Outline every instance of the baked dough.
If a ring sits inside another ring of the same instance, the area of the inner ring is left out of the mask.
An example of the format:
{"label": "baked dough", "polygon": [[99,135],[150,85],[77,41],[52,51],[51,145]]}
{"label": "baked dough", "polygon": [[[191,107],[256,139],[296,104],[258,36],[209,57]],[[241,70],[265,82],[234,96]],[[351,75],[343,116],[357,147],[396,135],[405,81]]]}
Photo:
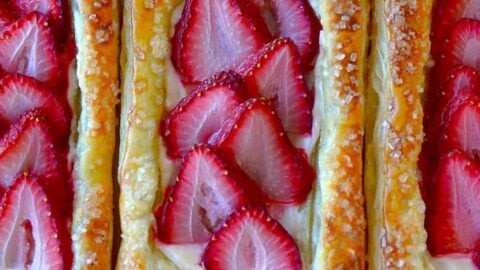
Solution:
{"label": "baked dough", "polygon": [[314,113],[319,119],[321,133],[317,164],[318,177],[314,191],[314,200],[312,206],[315,210],[312,243],[314,247],[314,269],[365,269],[365,222],[362,170],[362,159],[364,124],[364,86],[366,70],[366,59],[368,39],[369,2],[365,0],[318,0],[321,20],[323,28],[321,35],[321,52],[317,64],[315,74],[317,90]]}
{"label": "baked dough", "polygon": [[[313,152],[312,161],[318,172],[318,178],[312,194],[302,208],[302,217],[307,227],[304,240],[297,242],[300,248],[305,269],[365,269],[365,220],[362,178],[363,108],[363,95],[368,37],[367,32],[369,5],[367,0],[310,0],[324,27],[321,52],[316,65],[315,75],[316,97],[314,110],[315,118],[313,138],[322,138]],[[171,18],[175,10],[183,1],[177,0],[151,1],[139,0],[125,0],[122,39],[122,93],[119,164],[120,200],[120,211],[122,239],[117,265],[118,269],[178,269],[156,246],[154,233],[152,229],[155,224],[154,209],[162,199],[168,180],[165,162],[163,144],[158,127],[167,103],[167,81],[170,52]]]}
{"label": "baked dough", "polygon": [[79,116],[78,129],[78,138],[74,160],[75,164],[73,173],[75,194],[72,230],[72,235],[74,254],[74,269],[111,269],[113,220],[112,175],[112,162],[115,145],[116,112],[115,107],[118,102],[118,57],[119,53],[118,44],[118,8],[116,0],[74,0],[72,4],[77,52],[77,70],[76,74],[80,91],[80,104],[75,108]]}
{"label": "baked dough", "polygon": [[422,96],[425,86],[425,70],[429,55],[430,44],[429,37],[432,0],[375,0],[373,16],[373,30],[370,64],[371,69],[367,94],[367,113],[368,117],[366,141],[367,145],[365,187],[368,217],[369,252],[368,261],[370,269],[423,269],[430,268],[426,246],[426,232],[424,228],[424,218],[425,206],[420,194],[418,182],[417,161],[423,139],[423,127]]}

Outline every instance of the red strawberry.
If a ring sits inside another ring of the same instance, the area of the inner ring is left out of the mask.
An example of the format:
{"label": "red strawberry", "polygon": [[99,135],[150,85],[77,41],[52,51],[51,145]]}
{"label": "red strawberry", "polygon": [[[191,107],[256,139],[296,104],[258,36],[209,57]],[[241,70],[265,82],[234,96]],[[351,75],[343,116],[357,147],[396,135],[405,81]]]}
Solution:
{"label": "red strawberry", "polygon": [[301,259],[298,247],[294,240],[282,226],[275,220],[270,217],[264,210],[255,208],[247,208],[231,215],[223,227],[214,236],[207,247],[203,258],[206,268],[212,270],[243,269],[291,270],[292,269],[301,269]]}
{"label": "red strawberry", "polygon": [[422,147],[422,151],[419,157],[419,167],[422,172],[423,180],[421,183],[422,192],[424,196],[424,200],[428,203],[428,187],[433,176],[436,167],[437,159],[431,157],[436,157],[441,153],[447,152],[453,148],[446,144],[442,135],[451,121],[452,116],[462,104],[471,100],[475,100],[480,90],[480,81],[478,73],[470,67],[463,66],[453,70],[441,91],[432,91],[426,104],[425,124],[425,132],[426,136]]}
{"label": "red strawberry", "polygon": [[251,99],[236,107],[231,116],[224,124],[221,130],[211,138],[210,143],[217,146],[229,159],[235,161],[259,186],[268,197],[274,202],[293,203],[300,203],[304,201],[311,189],[315,176],[315,172],[302,153],[291,144],[282,127],[280,120],[272,109],[264,102],[258,99]]}
{"label": "red strawberry", "polygon": [[62,136],[68,135],[70,128],[70,112],[58,101],[54,95],[45,89],[33,79],[29,77],[18,75],[8,75],[0,80],[0,100],[3,100],[0,104],[0,116],[12,123],[16,121],[22,115],[26,112],[33,109],[38,108],[43,110],[48,118],[55,126],[56,133]]}
{"label": "red strawberry", "polygon": [[[4,28],[6,26],[11,23],[15,22],[19,17],[19,15],[16,9],[13,7],[11,5],[8,1],[4,0],[0,1],[0,28]],[[3,31],[0,29],[0,33],[1,32]]]}
{"label": "red strawberry", "polygon": [[460,93],[464,90],[470,88],[476,92],[476,93],[480,94],[480,78],[478,72],[474,69],[470,67],[466,66],[462,66],[453,70],[448,77],[444,91],[442,91],[443,99],[449,100],[454,96]]}
{"label": "red strawberry", "polygon": [[476,0],[447,0],[439,5],[438,13],[433,20],[433,29],[434,38],[432,44],[432,51],[435,56],[438,52],[440,45],[443,44],[448,35],[451,31],[456,22],[463,18],[480,19],[480,1]]}
{"label": "red strawberry", "polygon": [[211,135],[215,132],[219,130],[222,124],[228,117],[233,109],[243,101],[242,91],[244,91],[242,79],[232,72],[223,72],[210,79],[205,81],[194,89],[170,112],[162,123],[161,129],[161,133],[166,143],[168,153],[171,158],[180,158],[197,143],[206,143]]}
{"label": "red strawberry", "polygon": [[446,42],[443,52],[443,61],[440,61],[441,69],[441,74],[447,74],[451,68],[460,65],[469,66],[476,69],[480,69],[480,21],[469,19],[463,19],[456,23],[452,31],[449,36],[448,42]]}
{"label": "red strawberry", "polygon": [[303,76],[301,69],[301,62],[298,50],[293,42],[288,39],[278,39],[266,45],[259,51],[255,54],[249,57],[239,69],[239,73],[244,77],[245,83],[250,94],[255,97],[262,96],[272,100],[274,107],[280,118],[286,131],[293,133],[307,134],[311,132],[312,118],[312,103],[309,99],[308,93],[308,88]]}
{"label": "red strawberry", "polygon": [[257,25],[261,20],[255,18],[259,14],[252,14],[246,11],[245,4],[240,0],[211,1],[193,0],[186,0],[181,20],[177,24],[173,40],[172,59],[175,66],[181,75],[184,82],[189,83],[198,82],[206,79],[223,70],[235,69],[239,65],[251,54],[256,53],[270,37],[265,25],[261,26]]}
{"label": "red strawberry", "polygon": [[440,149],[440,153],[445,153],[454,149],[459,149],[472,157],[476,156],[480,157],[480,98],[472,98],[463,102],[453,114],[449,123],[444,133],[444,137],[440,141],[438,145]]}
{"label": "red strawberry", "polygon": [[454,151],[446,155],[441,159],[437,176],[433,191],[432,202],[427,212],[427,224],[429,249],[434,256],[453,253],[466,253],[472,251],[475,247],[476,242],[480,239],[480,168],[464,154],[458,151]]}
{"label": "red strawberry", "polygon": [[42,186],[45,190],[56,210],[61,208],[61,213],[67,216],[71,214],[71,207],[72,203],[71,192],[71,187],[68,178],[64,177],[65,173],[62,161],[64,160],[54,145],[50,130],[40,110],[35,110],[25,114],[18,122],[14,124],[6,134],[0,140],[0,182],[0,186],[7,189],[17,175],[25,172],[34,174],[40,177]]}
{"label": "red strawberry", "polygon": [[17,179],[13,185],[7,192],[3,200],[0,210],[0,255],[0,269],[67,269],[62,250],[65,254],[68,250],[63,250],[56,223],[51,212],[51,207],[48,202],[46,194],[38,183],[38,179],[34,177],[22,176]]}
{"label": "red strawberry", "polygon": [[38,12],[49,16],[50,17],[62,17],[62,5],[61,0],[11,0],[12,3],[18,10],[24,14],[27,14],[33,11],[37,11]]}
{"label": "red strawberry", "polygon": [[34,11],[41,13],[47,16],[49,24],[50,24],[57,36],[63,37],[65,34],[64,20],[62,4],[62,0],[12,0],[13,5],[24,15]]}
{"label": "red strawberry", "polygon": [[4,32],[0,36],[0,64],[6,72],[17,73],[30,76],[42,81],[49,81],[54,79],[58,76],[60,71],[52,34],[44,16],[36,12],[32,12],[14,23],[8,26]]}
{"label": "red strawberry", "polygon": [[298,48],[302,59],[305,65],[311,66],[315,57],[319,49],[319,34],[321,27],[320,23],[314,11],[307,0],[269,0],[274,14],[277,19],[278,31],[277,36],[290,38],[294,41]]}
{"label": "red strawberry", "polygon": [[211,235],[225,220],[231,213],[248,202],[247,197],[239,185],[246,181],[251,181],[245,176],[230,167],[213,149],[205,145],[197,145],[186,155],[175,183],[165,200],[163,206],[157,210],[156,214],[158,222],[159,236],[161,240],[167,243],[195,243],[208,241]]}

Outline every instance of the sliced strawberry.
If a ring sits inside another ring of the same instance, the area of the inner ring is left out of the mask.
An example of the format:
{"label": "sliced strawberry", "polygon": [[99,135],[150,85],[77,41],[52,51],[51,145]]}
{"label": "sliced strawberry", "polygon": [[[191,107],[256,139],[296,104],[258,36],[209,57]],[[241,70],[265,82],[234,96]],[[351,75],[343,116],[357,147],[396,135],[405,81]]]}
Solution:
{"label": "sliced strawberry", "polygon": [[480,98],[472,98],[462,103],[456,111],[452,115],[450,123],[448,124],[443,137],[439,142],[440,153],[445,153],[455,149],[459,149],[472,157],[476,156],[480,157]]}
{"label": "sliced strawberry", "polygon": [[6,134],[0,140],[0,182],[0,186],[7,189],[17,175],[23,173],[32,173],[40,177],[42,186],[45,190],[55,208],[60,210],[66,216],[71,215],[71,208],[72,204],[71,189],[68,178],[66,178],[62,161],[64,160],[58,152],[52,138],[49,126],[39,110],[35,110],[25,114],[18,122],[14,124]]}
{"label": "sliced strawberry", "polygon": [[[11,5],[8,1],[4,0],[0,1],[0,28],[2,28],[3,28],[7,25],[12,23],[18,19],[19,17],[18,11],[13,7]],[[0,33],[1,32],[3,31],[0,29]]]}
{"label": "sliced strawberry", "polygon": [[18,10],[24,14],[27,14],[33,11],[37,11],[38,12],[49,16],[50,17],[62,17],[62,5],[61,0],[11,0],[12,3]]}
{"label": "sliced strawberry", "polygon": [[12,0],[13,5],[24,15],[25,15],[33,11],[36,11],[43,14],[47,16],[48,21],[54,32],[57,36],[63,38],[65,34],[64,16],[63,15],[62,0]]}
{"label": "sliced strawberry", "polygon": [[280,120],[272,109],[264,102],[258,99],[250,99],[235,108],[230,118],[225,122],[220,131],[211,138],[210,143],[217,146],[229,159],[235,161],[259,186],[268,197],[274,202],[293,203],[300,203],[304,201],[311,189],[316,174],[302,153],[291,144],[282,127]]}
{"label": "sliced strawberry", "polygon": [[452,31],[449,36],[448,42],[446,42],[443,52],[444,59],[440,62],[442,74],[447,74],[451,68],[460,65],[469,66],[475,69],[480,69],[480,21],[469,19],[463,19],[456,23]]}
{"label": "sliced strawberry", "polygon": [[62,245],[59,235],[59,231],[45,193],[39,184],[37,178],[28,176],[22,176],[17,178],[14,184],[7,192],[3,200],[0,212],[0,255],[0,269],[67,269],[64,254],[70,251],[62,249]]}
{"label": "sliced strawberry", "polygon": [[8,75],[0,80],[0,100],[3,100],[0,104],[0,116],[12,123],[16,121],[21,116],[26,112],[38,108],[43,110],[48,118],[55,126],[56,133],[62,136],[68,135],[70,128],[70,112],[58,101],[54,95],[45,89],[35,80],[29,77],[18,75]]}
{"label": "sliced strawberry", "polygon": [[453,253],[466,253],[472,251],[475,247],[476,242],[480,239],[480,168],[464,154],[458,151],[454,151],[446,155],[441,159],[437,176],[433,191],[432,202],[427,212],[427,224],[429,249],[434,256]]}
{"label": "sliced strawberry", "polygon": [[162,123],[161,128],[161,133],[166,143],[168,153],[171,158],[180,158],[197,143],[206,143],[211,135],[215,132],[218,131],[223,123],[228,117],[234,108],[244,100],[241,92],[244,92],[243,83],[240,77],[232,72],[223,72],[210,79],[205,81],[194,89],[170,112]]}
{"label": "sliced strawberry", "polygon": [[251,181],[244,175],[240,174],[235,170],[231,170],[230,166],[211,148],[205,145],[197,145],[186,155],[175,183],[163,205],[156,214],[158,220],[159,236],[162,241],[169,243],[195,243],[208,241],[211,235],[225,220],[231,213],[248,202],[247,197],[239,184],[245,181]]}
{"label": "sliced strawberry", "polygon": [[313,62],[313,60],[319,49],[319,34],[321,27],[320,23],[314,11],[307,0],[269,0],[274,14],[277,19],[278,29],[277,36],[291,38],[297,46],[304,64],[310,66]]}
{"label": "sliced strawberry", "polygon": [[288,233],[278,222],[270,217],[264,210],[255,208],[248,208],[232,214],[229,218],[221,230],[217,232],[210,242],[205,251],[203,260],[207,269],[214,270],[241,269],[255,269],[282,270],[301,269],[301,261],[299,249],[293,238]]}
{"label": "sliced strawberry", "polygon": [[308,88],[301,70],[301,61],[298,50],[293,42],[288,39],[278,39],[266,45],[259,51],[247,59],[238,70],[240,74],[244,77],[245,83],[250,94],[255,97],[262,96],[272,100],[273,105],[281,120],[286,131],[292,133],[307,134],[311,132],[312,120],[312,103],[309,99]]}
{"label": "sliced strawberry", "polygon": [[459,94],[466,89],[472,89],[475,93],[480,94],[480,77],[477,71],[471,67],[465,66],[461,66],[461,67],[454,69],[448,77],[444,91],[442,91],[443,99],[449,100],[456,95]]}
{"label": "sliced strawberry", "polygon": [[451,31],[456,22],[463,18],[480,19],[480,1],[476,0],[447,0],[439,5],[438,13],[435,17],[433,21],[433,30],[434,38],[432,44],[432,50],[435,56],[436,55],[441,44],[443,44],[448,35]]}
{"label": "sliced strawberry", "polygon": [[31,76],[41,81],[49,81],[55,79],[60,73],[58,61],[56,53],[52,34],[44,16],[37,12],[33,12],[8,26],[4,32],[0,36],[0,64],[4,70],[8,72]]}
{"label": "sliced strawberry", "polygon": [[245,7],[242,1],[236,0],[212,1],[186,0],[181,20],[177,24],[173,40],[172,59],[175,66],[181,75],[183,81],[187,83],[199,82],[206,79],[223,70],[235,69],[239,65],[251,54],[256,53],[269,38],[269,33],[261,30],[268,27],[256,25],[262,20],[254,19],[257,14],[244,13]]}

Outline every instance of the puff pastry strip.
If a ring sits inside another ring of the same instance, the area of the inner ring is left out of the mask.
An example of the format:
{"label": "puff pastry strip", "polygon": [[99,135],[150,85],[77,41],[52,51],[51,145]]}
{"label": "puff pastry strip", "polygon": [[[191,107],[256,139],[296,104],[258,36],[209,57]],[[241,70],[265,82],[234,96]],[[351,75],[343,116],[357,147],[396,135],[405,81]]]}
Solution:
{"label": "puff pastry strip", "polygon": [[429,38],[432,0],[376,0],[374,8],[374,28],[371,63],[370,83],[367,95],[367,115],[376,117],[369,118],[367,125],[366,179],[365,184],[367,203],[369,234],[369,269],[424,269],[429,267],[426,248],[426,232],[424,228],[424,217],[425,207],[420,194],[418,182],[417,163],[423,137],[422,121],[423,117],[421,97],[425,86],[425,66],[429,58],[430,43]]}
{"label": "puff pastry strip", "polygon": [[116,105],[118,101],[118,8],[116,0],[74,0],[72,4],[77,50],[77,77],[80,90],[80,113],[78,127],[78,140],[76,148],[76,156],[74,172],[75,197],[72,230],[72,234],[74,254],[74,269],[111,269],[113,219],[112,178],[112,161],[115,148]]}
{"label": "puff pastry strip", "polygon": [[315,115],[320,116],[320,141],[317,165],[318,174],[313,208],[319,208],[314,217],[313,238],[314,252],[314,269],[365,269],[365,231],[366,227],[362,181],[362,157],[364,126],[364,87],[368,38],[369,2],[365,0],[330,1],[318,1],[321,21],[323,28],[321,35],[321,50],[316,69],[316,90],[317,88]]}
{"label": "puff pastry strip", "polygon": [[160,140],[158,132],[158,127],[165,104],[166,75],[165,64],[170,48],[168,34],[170,30],[170,17],[173,10],[180,2],[179,0],[151,1],[137,0],[125,0],[124,5],[124,20],[122,34],[122,75],[123,79],[122,92],[122,107],[120,141],[119,178],[121,190],[119,206],[121,219],[122,239],[117,265],[117,269],[176,269],[155,246],[154,235],[150,231],[151,226],[154,222],[153,212],[157,199],[161,200],[166,186],[162,188],[159,181],[161,174],[159,167],[159,154]]}

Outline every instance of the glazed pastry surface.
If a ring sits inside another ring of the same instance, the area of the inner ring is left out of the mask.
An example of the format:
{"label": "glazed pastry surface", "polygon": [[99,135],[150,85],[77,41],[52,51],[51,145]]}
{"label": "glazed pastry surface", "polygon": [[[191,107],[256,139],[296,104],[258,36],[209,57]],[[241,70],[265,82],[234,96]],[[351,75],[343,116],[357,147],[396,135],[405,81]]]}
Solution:
{"label": "glazed pastry surface", "polygon": [[373,8],[374,13],[372,44],[370,63],[371,68],[367,96],[366,114],[370,116],[367,121],[365,183],[368,216],[369,252],[368,261],[370,269],[425,269],[429,267],[426,246],[426,233],[424,227],[424,218],[425,206],[420,194],[418,182],[417,161],[423,139],[423,127],[422,96],[425,86],[425,70],[429,55],[430,43],[429,39],[430,25],[431,1],[401,0],[376,0]]}
{"label": "glazed pastry surface", "polygon": [[78,98],[80,103],[76,108],[79,113],[78,132],[78,138],[75,157],[74,176],[75,195],[72,234],[74,253],[74,269],[111,269],[113,222],[113,188],[112,165],[115,148],[116,112],[115,108],[118,101],[118,58],[119,54],[118,33],[119,26],[117,1],[74,0],[72,6],[77,49],[77,68],[76,72],[80,93]]}
{"label": "glazed pastry surface", "polygon": [[318,147],[318,158],[316,162],[318,177],[311,206],[314,222],[312,229],[314,253],[313,269],[365,269],[365,231],[366,227],[362,181],[362,158],[364,127],[364,82],[366,71],[366,59],[368,35],[369,2],[363,0],[347,1],[318,1],[321,21],[323,29],[320,40],[321,52],[316,66],[315,79],[317,92],[314,113],[320,124],[320,143]]}

